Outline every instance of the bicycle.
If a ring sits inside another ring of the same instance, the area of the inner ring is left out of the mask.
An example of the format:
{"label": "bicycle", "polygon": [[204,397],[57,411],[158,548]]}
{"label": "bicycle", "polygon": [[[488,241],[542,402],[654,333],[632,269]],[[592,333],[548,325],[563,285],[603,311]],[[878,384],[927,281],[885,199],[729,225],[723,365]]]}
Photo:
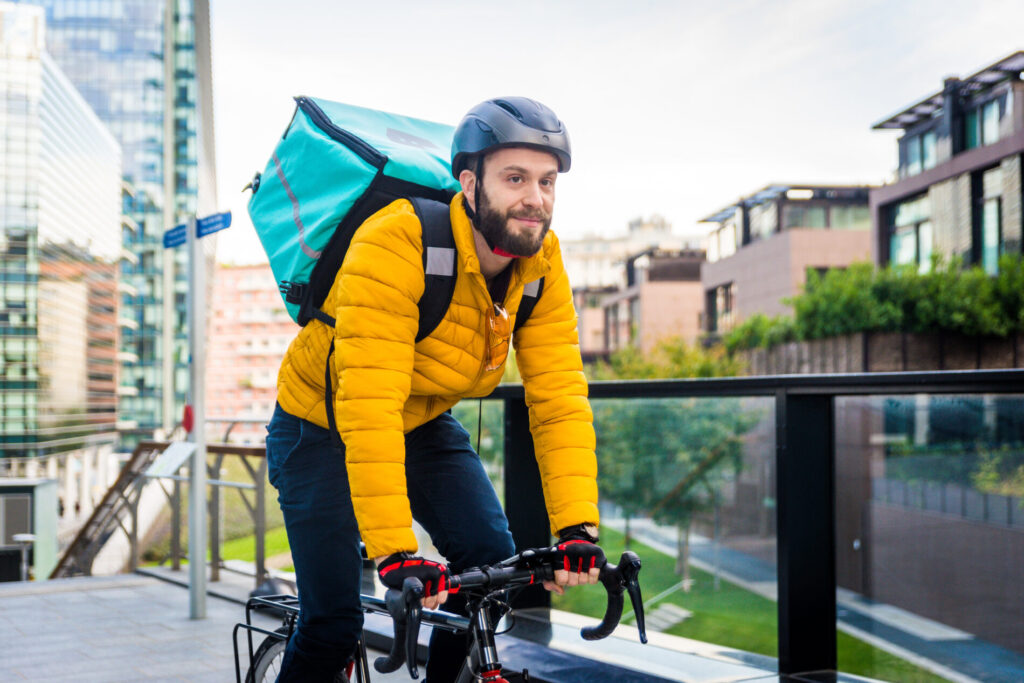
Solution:
{"label": "bicycle", "polygon": [[[553,548],[543,548],[524,551],[493,566],[473,568],[452,576],[450,587],[467,595],[469,618],[440,611],[422,610],[423,585],[415,578],[406,579],[401,590],[388,589],[383,599],[369,595],[360,596],[363,612],[386,614],[393,619],[394,633],[390,653],[374,660],[374,669],[381,673],[391,673],[406,665],[411,679],[419,678],[416,651],[421,623],[456,632],[470,632],[468,653],[455,683],[506,683],[495,643],[495,625],[512,609],[502,595],[509,590],[553,579],[554,569],[549,560]],[[238,646],[238,629],[247,630],[250,663],[245,679],[246,683],[272,682],[276,677],[287,642],[293,632],[299,613],[298,598],[288,595],[250,598],[246,606],[246,622],[236,624],[233,634],[237,683],[242,683]],[[636,618],[640,641],[647,643],[642,598],[638,579],[641,563],[637,555],[628,551],[622,554],[618,565],[606,564],[600,574],[600,581],[607,593],[608,601],[604,617],[598,625],[580,629],[585,640],[597,640],[607,637],[618,626],[624,604],[623,592],[628,593]],[[360,638],[353,656],[334,683],[348,683],[354,674],[356,683],[370,683],[370,674],[364,638]],[[283,612],[283,625],[274,632],[252,625],[252,612],[271,609]],[[253,649],[253,632],[267,636],[257,648]],[[529,682],[528,671],[510,673]]]}

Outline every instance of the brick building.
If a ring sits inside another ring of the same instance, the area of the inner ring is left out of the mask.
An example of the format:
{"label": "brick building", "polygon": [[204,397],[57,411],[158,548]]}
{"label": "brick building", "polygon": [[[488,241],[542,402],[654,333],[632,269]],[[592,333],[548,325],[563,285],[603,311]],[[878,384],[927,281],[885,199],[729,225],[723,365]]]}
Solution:
{"label": "brick building", "polygon": [[659,341],[668,337],[680,337],[688,343],[695,343],[700,331],[699,325],[702,302],[700,274],[705,252],[693,249],[675,250],[650,249],[629,257],[625,262],[626,286],[602,298],[604,347],[607,354],[628,346],[637,346],[644,352],[652,351]]}
{"label": "brick building", "polygon": [[208,416],[212,418],[241,418],[260,422],[239,424],[232,429],[231,441],[261,442],[266,434],[262,424],[270,420],[276,400],[276,381],[281,359],[298,329],[287,313],[268,264],[249,266],[218,265],[212,299],[212,315],[208,353],[206,395]]}
{"label": "brick building", "polygon": [[726,332],[751,314],[762,313],[771,316],[791,312],[783,300],[799,293],[805,281],[808,267],[820,270],[844,267],[855,261],[867,261],[870,257],[870,220],[867,187],[851,186],[772,185],[699,221],[716,225],[707,239],[707,259],[700,276],[705,298],[703,331],[713,334]]}

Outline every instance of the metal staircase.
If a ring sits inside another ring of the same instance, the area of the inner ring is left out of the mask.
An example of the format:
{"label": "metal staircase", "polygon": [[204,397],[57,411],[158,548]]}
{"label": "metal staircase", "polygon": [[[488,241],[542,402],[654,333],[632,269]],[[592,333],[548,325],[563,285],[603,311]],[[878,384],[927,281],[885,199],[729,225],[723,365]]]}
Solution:
{"label": "metal staircase", "polygon": [[137,536],[137,509],[143,486],[139,485],[142,474],[152,462],[169,444],[165,442],[153,442],[145,441],[138,444],[117,478],[63,554],[49,578],[61,578],[91,574],[93,561],[108,539],[120,528],[131,540]]}

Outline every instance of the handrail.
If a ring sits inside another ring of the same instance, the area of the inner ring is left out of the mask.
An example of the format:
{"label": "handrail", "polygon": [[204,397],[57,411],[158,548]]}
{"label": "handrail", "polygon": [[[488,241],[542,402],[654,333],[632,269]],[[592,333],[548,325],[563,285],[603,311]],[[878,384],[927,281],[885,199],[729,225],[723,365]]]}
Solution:
{"label": "handrail", "polygon": [[[1000,369],[996,370],[962,370],[872,373],[778,375],[771,376],[634,380],[605,380],[589,382],[589,398],[662,398],[775,396],[784,391],[790,395],[829,395],[836,396],[932,393],[969,394],[994,393],[1024,393],[1024,369]],[[501,384],[486,399],[524,398],[525,394],[522,384]]]}

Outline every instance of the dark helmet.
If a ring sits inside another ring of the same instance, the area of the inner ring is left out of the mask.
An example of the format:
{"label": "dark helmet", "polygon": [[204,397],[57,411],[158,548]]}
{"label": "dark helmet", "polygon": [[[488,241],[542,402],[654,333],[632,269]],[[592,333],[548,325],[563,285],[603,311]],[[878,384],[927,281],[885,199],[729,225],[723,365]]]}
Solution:
{"label": "dark helmet", "polygon": [[552,153],[557,157],[560,172],[568,171],[571,164],[571,148],[566,128],[551,109],[540,103],[524,97],[505,97],[485,101],[472,108],[455,129],[452,147],[452,173],[457,178],[462,170],[468,166],[468,159],[474,155],[504,147],[531,147]]}

